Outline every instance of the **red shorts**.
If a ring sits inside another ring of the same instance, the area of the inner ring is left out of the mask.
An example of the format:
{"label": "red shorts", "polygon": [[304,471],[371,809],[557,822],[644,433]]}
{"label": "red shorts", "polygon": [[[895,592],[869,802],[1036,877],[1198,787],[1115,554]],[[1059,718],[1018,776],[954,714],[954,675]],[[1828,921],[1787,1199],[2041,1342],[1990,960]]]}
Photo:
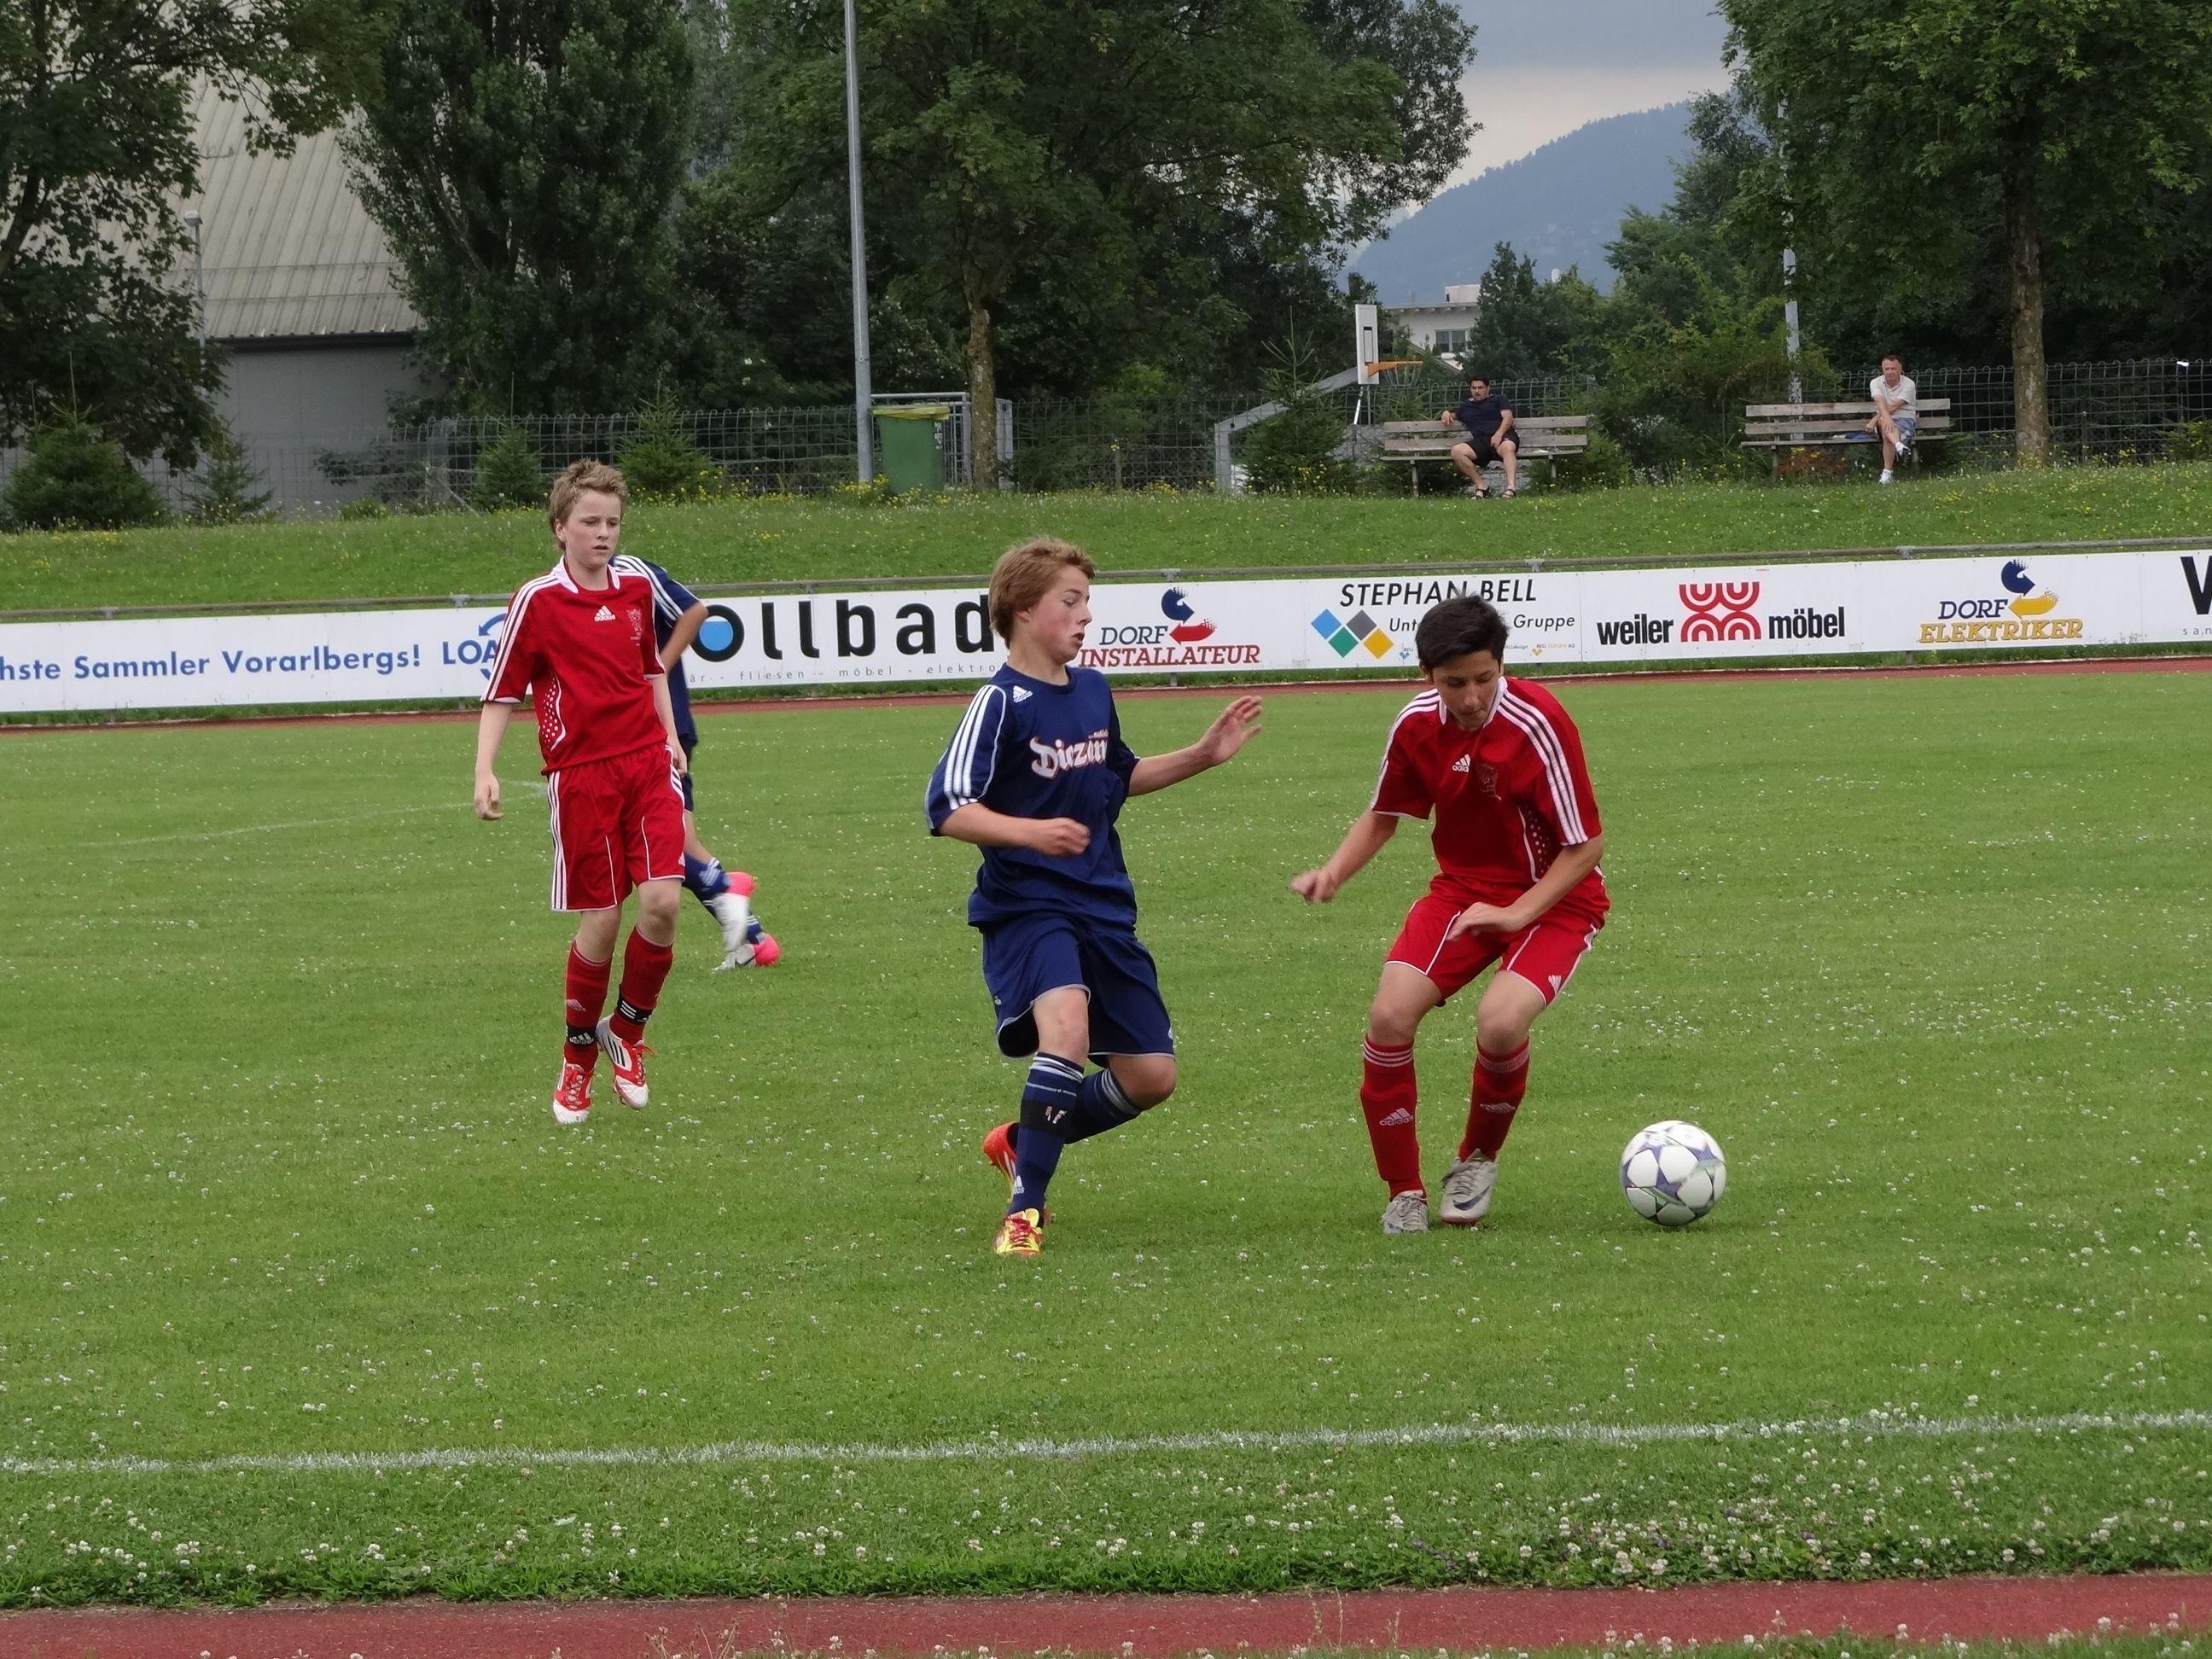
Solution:
{"label": "red shorts", "polygon": [[554,854],[550,905],[556,912],[614,908],[637,885],[649,880],[683,878],[686,837],[680,786],[665,745],[656,745],[556,770],[546,777]]}
{"label": "red shorts", "polygon": [[1414,902],[1385,960],[1408,964],[1431,979],[1447,1000],[1494,962],[1534,985],[1550,1004],[1562,992],[1595,935],[1599,924],[1552,915],[1515,934],[1473,929],[1447,941],[1444,931],[1466,902],[1431,893]]}

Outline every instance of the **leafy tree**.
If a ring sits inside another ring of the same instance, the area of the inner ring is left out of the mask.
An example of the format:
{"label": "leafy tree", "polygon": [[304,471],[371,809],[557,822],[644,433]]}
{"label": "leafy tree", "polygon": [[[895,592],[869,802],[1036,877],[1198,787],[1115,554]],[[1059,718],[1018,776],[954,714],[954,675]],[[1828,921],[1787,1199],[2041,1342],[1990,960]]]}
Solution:
{"label": "leafy tree", "polygon": [[602,410],[634,402],[684,350],[672,297],[672,213],[690,151],[691,29],[676,0],[396,0],[397,21],[383,47],[384,98],[349,138],[357,187],[401,263],[404,291],[425,323],[422,347],[462,407],[484,410]]}
{"label": "leafy tree", "polygon": [[12,473],[0,495],[0,517],[13,529],[114,529],[158,522],[167,515],[157,491],[134,468],[119,447],[82,416],[73,412],[53,421],[33,435],[27,460]]}
{"label": "leafy tree", "polygon": [[1480,302],[1469,340],[1460,356],[1468,369],[1502,380],[1595,373],[1602,362],[1605,297],[1571,268],[1553,282],[1539,282],[1530,258],[1516,255],[1510,244],[1500,241],[1481,280]]}
{"label": "leafy tree", "polygon": [[176,204],[199,189],[190,101],[202,85],[243,105],[249,147],[285,152],[299,135],[321,131],[374,87],[380,0],[258,0],[252,5],[171,4],[157,0],[10,0],[0,8],[0,443],[42,424],[57,408],[84,410],[132,456],[162,453],[173,466],[187,466],[214,429],[213,396],[222,382],[218,359],[198,349],[194,294],[177,273],[191,245]]}
{"label": "leafy tree", "polygon": [[232,524],[253,521],[268,516],[271,494],[258,488],[262,479],[227,423],[218,421],[205,444],[205,463],[186,490],[189,519],[197,524]]}
{"label": "leafy tree", "polygon": [[[1019,342],[1025,356],[1055,340],[1060,351],[1115,368],[1112,349],[1139,336],[1148,296],[1166,289],[1176,295],[1162,320],[1171,333],[1188,307],[1206,326],[1243,322],[1203,300],[1208,246],[1243,243],[1267,262],[1288,263],[1342,246],[1379,224],[1433,173],[1433,155],[1410,145],[1399,126],[1407,83],[1371,56],[1334,62],[1295,0],[870,0],[862,9],[863,122],[872,233],[896,251],[909,293],[922,292],[957,318],[970,399],[988,410],[999,392],[1000,331],[1016,312],[1054,320]],[[751,73],[755,114],[746,143],[766,174],[789,190],[799,179],[843,179],[840,9],[826,3],[732,0],[733,33],[768,46]],[[971,471],[979,480],[996,472],[994,423],[972,422]],[[1436,19],[1449,10],[1398,0],[1388,15]],[[1466,57],[1466,31],[1415,33],[1458,42],[1450,78]],[[1411,106],[1426,110],[1441,96],[1426,82]]]}
{"label": "leafy tree", "polygon": [[2212,152],[2212,10],[2197,0],[2141,0],[2121,14],[2106,0],[1903,0],[1873,9],[1794,0],[1723,0],[1734,55],[1749,68],[1762,124],[1776,140],[1759,186],[1770,226],[1787,218],[1820,280],[1948,305],[1972,281],[1979,222],[1996,221],[2014,375],[2015,442],[2021,459],[2041,463],[2051,453],[2045,380],[2046,271],[2079,255],[2142,281],[2154,267],[2161,215],[2172,198],[2196,191]]}

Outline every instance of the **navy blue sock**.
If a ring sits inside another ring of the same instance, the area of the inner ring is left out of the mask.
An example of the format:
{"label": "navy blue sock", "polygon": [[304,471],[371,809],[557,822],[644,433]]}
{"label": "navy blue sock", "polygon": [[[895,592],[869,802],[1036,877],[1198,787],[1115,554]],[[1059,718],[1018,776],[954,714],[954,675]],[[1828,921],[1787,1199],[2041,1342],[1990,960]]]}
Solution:
{"label": "navy blue sock", "polygon": [[1065,1142],[1060,1130],[1072,1126],[1079,1102],[1083,1072],[1079,1063],[1041,1052],[1033,1059],[1022,1096],[1020,1132],[1016,1138],[1014,1181],[1006,1213],[1025,1209],[1043,1210],[1048,1185]]}
{"label": "navy blue sock", "polygon": [[704,905],[726,890],[728,884],[726,872],[719,860],[696,860],[687,853],[684,856],[684,886]]}
{"label": "navy blue sock", "polygon": [[1132,1104],[1109,1069],[1102,1069],[1085,1076],[1081,1085],[1073,1125],[1062,1132],[1062,1144],[1071,1145],[1134,1121],[1142,1109]]}

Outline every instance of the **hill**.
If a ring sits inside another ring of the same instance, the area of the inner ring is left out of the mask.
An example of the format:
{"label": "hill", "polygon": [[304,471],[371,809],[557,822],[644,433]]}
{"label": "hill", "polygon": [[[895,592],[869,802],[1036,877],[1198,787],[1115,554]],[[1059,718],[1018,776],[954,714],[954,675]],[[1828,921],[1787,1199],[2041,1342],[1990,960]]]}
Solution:
{"label": "hill", "polygon": [[1539,274],[1577,264],[1585,278],[1609,290],[1613,276],[1603,252],[1631,207],[1655,212],[1672,197],[1674,166],[1689,155],[1687,103],[1594,121],[1511,163],[1493,168],[1437,196],[1353,258],[1352,268],[1376,284],[1383,305],[1440,301],[1446,283],[1474,282],[1489,263],[1495,243],[1504,240],[1533,259]]}

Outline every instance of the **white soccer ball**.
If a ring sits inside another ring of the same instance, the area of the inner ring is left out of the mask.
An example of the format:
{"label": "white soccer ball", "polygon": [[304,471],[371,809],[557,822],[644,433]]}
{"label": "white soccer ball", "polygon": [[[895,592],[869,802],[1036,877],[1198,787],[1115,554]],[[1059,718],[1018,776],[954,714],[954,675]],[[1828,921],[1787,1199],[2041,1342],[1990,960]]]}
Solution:
{"label": "white soccer ball", "polygon": [[1696,1124],[1672,1120],[1651,1124],[1633,1135],[1623,1151],[1620,1165],[1622,1190],[1627,1204],[1640,1216],[1668,1228],[1684,1227],[1709,1212],[1725,1193],[1727,1164],[1718,1142]]}

